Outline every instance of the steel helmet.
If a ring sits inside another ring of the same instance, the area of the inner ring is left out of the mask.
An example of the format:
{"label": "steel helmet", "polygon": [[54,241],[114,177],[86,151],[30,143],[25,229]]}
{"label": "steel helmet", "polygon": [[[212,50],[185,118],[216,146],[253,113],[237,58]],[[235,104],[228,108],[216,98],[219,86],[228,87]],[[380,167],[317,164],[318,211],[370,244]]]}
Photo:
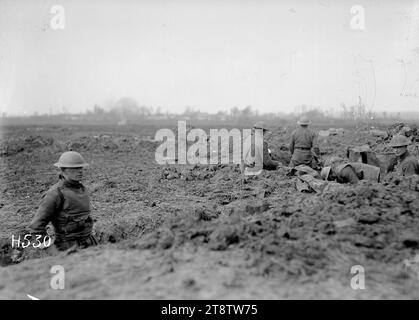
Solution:
{"label": "steel helmet", "polygon": [[406,146],[411,144],[411,142],[406,136],[400,135],[395,135],[393,137],[388,145],[388,146],[393,147],[397,147]]}
{"label": "steel helmet", "polygon": [[302,116],[298,122],[296,122],[300,125],[309,125],[310,123],[310,121],[307,116]]}
{"label": "steel helmet", "polygon": [[271,131],[270,130],[263,121],[259,121],[255,123],[253,127],[253,128],[258,129],[262,129],[267,131]]}
{"label": "steel helmet", "polygon": [[89,165],[84,159],[81,155],[80,153],[73,151],[67,151],[62,154],[59,159],[57,163],[53,165],[60,168],[68,168],[85,167]]}
{"label": "steel helmet", "polygon": [[322,179],[327,181],[328,178],[331,170],[331,166],[327,166],[322,169],[320,174],[321,178]]}

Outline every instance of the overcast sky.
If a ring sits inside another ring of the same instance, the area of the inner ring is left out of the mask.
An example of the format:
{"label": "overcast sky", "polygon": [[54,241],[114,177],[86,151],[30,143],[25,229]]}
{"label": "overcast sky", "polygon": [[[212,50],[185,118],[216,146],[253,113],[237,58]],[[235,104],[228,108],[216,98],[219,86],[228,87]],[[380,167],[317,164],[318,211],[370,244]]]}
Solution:
{"label": "overcast sky", "polygon": [[[320,106],[324,109],[339,109],[342,102],[349,105],[358,103],[358,95],[372,111],[419,111],[419,1],[389,1],[385,0],[349,1],[316,0],[298,1],[171,1],[112,1],[70,0],[38,1],[0,0],[0,111],[11,114],[24,114],[67,111],[78,112],[91,109],[95,103],[102,105],[107,101],[128,96],[136,99],[139,104],[181,113],[187,106],[211,112],[250,105],[261,112],[286,112],[301,104]],[[365,29],[351,29],[351,7],[361,5],[365,10]],[[64,29],[52,30],[50,23],[55,15],[50,11],[53,4],[64,7],[65,23]]]}

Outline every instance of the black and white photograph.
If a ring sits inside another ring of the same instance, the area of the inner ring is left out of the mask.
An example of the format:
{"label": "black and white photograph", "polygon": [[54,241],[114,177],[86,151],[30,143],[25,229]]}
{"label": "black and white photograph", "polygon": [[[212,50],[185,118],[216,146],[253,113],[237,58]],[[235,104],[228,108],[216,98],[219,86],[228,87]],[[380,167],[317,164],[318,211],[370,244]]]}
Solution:
{"label": "black and white photograph", "polygon": [[294,1],[254,0],[0,0],[0,300],[157,300],[162,305],[152,311],[155,318],[256,317],[266,313],[263,300],[419,300],[419,0],[298,0]]}

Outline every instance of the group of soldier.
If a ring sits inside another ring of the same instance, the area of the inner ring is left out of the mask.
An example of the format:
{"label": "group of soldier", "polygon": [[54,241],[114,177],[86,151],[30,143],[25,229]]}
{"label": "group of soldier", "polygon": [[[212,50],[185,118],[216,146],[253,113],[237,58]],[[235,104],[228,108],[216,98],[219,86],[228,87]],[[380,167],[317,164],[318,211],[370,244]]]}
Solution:
{"label": "group of soldier", "polygon": [[[28,228],[32,235],[46,236],[49,222],[53,227],[54,243],[57,250],[65,250],[76,247],[86,247],[98,244],[93,234],[93,221],[91,215],[91,204],[87,190],[81,182],[83,177],[83,168],[89,165],[81,155],[74,151],[67,151],[62,154],[55,166],[60,168],[59,181],[44,194],[37,211]],[[380,182],[380,171],[378,167],[362,163],[349,162],[337,157],[333,157],[327,160],[322,168],[320,158],[320,151],[317,140],[317,134],[309,128],[310,121],[306,117],[302,117],[298,122],[298,128],[292,132],[289,145],[289,149],[292,155],[288,167],[308,166],[320,172],[321,178],[325,180],[334,180],[340,183],[356,183],[362,179],[368,179]],[[257,122],[251,135],[246,138],[251,139],[258,135],[263,144],[256,145],[253,157],[250,148],[244,151],[242,170],[245,176],[258,176],[265,170],[276,170],[283,164],[272,159],[268,147],[265,134],[270,129],[262,122]],[[396,134],[388,145],[393,148],[397,161],[391,169],[404,176],[419,174],[419,166],[418,161],[414,156],[410,155],[407,147],[411,142],[407,137]]]}
{"label": "group of soldier", "polygon": [[[376,182],[380,182],[381,174],[380,168],[374,165],[357,162],[351,162],[340,157],[333,156],[325,160],[323,166],[320,160],[320,151],[317,138],[317,133],[309,128],[310,122],[308,118],[304,116],[297,122],[298,126],[291,134],[289,145],[289,150],[292,156],[288,166],[290,167],[307,166],[320,172],[321,179],[328,181],[335,181],[339,183],[348,183],[355,184],[362,180],[371,180]],[[263,136],[263,145],[259,146],[255,145],[255,156],[252,157],[250,143],[243,144],[249,148],[244,151],[244,156],[242,170],[245,176],[250,176],[259,175],[264,170],[275,170],[282,165],[281,163],[272,159],[268,147],[265,137],[266,132],[271,130],[262,122],[257,122],[253,127],[254,131],[251,135],[257,135],[258,133]],[[409,153],[408,147],[411,143],[410,139],[403,135],[398,134],[393,136],[388,146],[392,148],[394,152],[394,157],[392,162],[388,164],[388,171],[392,171],[401,176],[419,175],[419,163],[417,158]]]}

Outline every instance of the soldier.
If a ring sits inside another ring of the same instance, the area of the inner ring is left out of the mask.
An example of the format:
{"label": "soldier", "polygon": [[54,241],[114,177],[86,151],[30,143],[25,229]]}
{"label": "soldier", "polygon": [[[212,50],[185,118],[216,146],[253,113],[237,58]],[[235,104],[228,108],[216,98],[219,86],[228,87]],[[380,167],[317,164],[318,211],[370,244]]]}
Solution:
{"label": "soldier", "polygon": [[411,141],[406,137],[402,135],[395,135],[390,142],[388,146],[392,147],[397,158],[396,158],[395,162],[391,164],[391,170],[389,171],[394,171],[398,174],[402,176],[408,176],[416,174],[419,175],[419,164],[417,159],[412,155],[411,156],[406,146],[411,145]]}
{"label": "soldier", "polygon": [[[289,166],[294,167],[300,165],[305,165],[309,166],[314,169],[318,169],[316,162],[320,155],[320,151],[318,145],[317,138],[317,134],[307,127],[311,123],[305,115],[297,122],[301,126],[292,132],[290,144],[289,148],[292,156]],[[313,157],[312,149],[314,153]]]}
{"label": "soldier", "polygon": [[326,181],[331,180],[336,180],[336,182],[341,183],[357,184],[361,180],[368,180],[374,182],[380,182],[380,168],[375,166],[357,162],[341,163],[343,162],[336,162],[328,166],[324,167],[321,172],[321,178]]}
{"label": "soldier", "polygon": [[[269,130],[263,121],[259,121],[252,127],[255,129],[260,129],[258,130],[252,130],[252,133],[246,139],[243,144],[243,148],[248,148],[243,150],[244,159],[243,164],[243,170],[245,175],[259,175],[263,169],[268,170],[275,170],[279,167],[279,162],[272,160],[269,151],[267,142],[264,140],[265,134]],[[251,157],[252,144],[253,136],[255,143],[255,157]],[[262,145],[259,144],[258,141],[263,141]]]}
{"label": "soldier", "polygon": [[54,165],[61,168],[60,180],[46,192],[32,221],[29,226],[29,230],[33,235],[37,234],[45,236],[47,234],[46,227],[50,221],[54,229],[56,247],[60,250],[65,250],[73,246],[86,247],[93,245],[97,245],[97,241],[92,234],[93,221],[90,214],[91,210],[90,200],[87,190],[81,183],[83,175],[83,167],[89,166],[84,159],[78,152],[70,151],[63,153]]}

